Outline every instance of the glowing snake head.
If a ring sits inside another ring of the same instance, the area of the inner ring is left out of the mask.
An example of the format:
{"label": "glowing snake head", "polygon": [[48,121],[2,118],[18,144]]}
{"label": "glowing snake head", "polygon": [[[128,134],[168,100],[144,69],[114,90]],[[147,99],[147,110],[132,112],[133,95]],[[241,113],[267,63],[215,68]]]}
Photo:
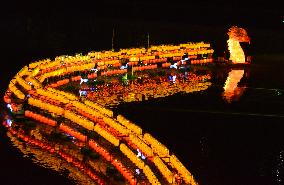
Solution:
{"label": "glowing snake head", "polygon": [[240,28],[236,26],[233,26],[229,29],[228,34],[230,39],[235,40],[241,42],[250,42],[250,38],[247,33],[245,29],[244,28]]}

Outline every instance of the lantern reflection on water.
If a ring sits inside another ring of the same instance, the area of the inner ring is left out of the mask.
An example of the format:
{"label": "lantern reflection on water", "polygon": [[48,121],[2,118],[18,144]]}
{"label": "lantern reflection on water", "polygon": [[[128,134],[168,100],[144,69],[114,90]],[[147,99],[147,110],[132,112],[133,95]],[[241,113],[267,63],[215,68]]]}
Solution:
{"label": "lantern reflection on water", "polygon": [[238,84],[243,77],[244,73],[244,70],[231,70],[228,75],[227,79],[224,86],[224,91],[223,95],[225,99],[229,102],[231,102],[233,99],[234,98],[238,99],[242,94],[243,90],[243,88],[239,88],[238,85]]}
{"label": "lantern reflection on water", "polygon": [[[62,141],[53,141],[42,136],[47,135],[50,130],[49,126],[40,125],[40,124],[35,127],[26,127],[24,123],[16,123],[16,122],[11,125],[11,119],[6,115],[6,121],[3,122],[3,124],[8,130],[7,135],[10,139],[14,146],[15,146],[26,156],[33,156],[32,158],[33,162],[41,166],[46,168],[50,168],[63,174],[67,169],[70,173],[68,174],[69,178],[74,179],[77,183],[82,184],[101,184],[101,185],[105,184],[104,180],[106,177],[100,172],[90,166],[89,162],[81,163],[83,155],[79,153],[74,147],[70,145],[66,146],[66,142]],[[46,133],[43,131],[47,131]]]}

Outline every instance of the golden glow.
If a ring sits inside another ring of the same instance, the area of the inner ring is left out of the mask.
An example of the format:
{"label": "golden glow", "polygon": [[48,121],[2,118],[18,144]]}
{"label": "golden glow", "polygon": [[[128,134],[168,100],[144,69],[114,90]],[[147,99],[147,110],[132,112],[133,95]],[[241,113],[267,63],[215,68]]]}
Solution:
{"label": "golden glow", "polygon": [[[31,154],[33,155],[32,160],[37,164],[42,166],[46,168],[50,168],[61,173],[68,169],[69,173],[68,178],[74,179],[76,181],[80,184],[91,184],[89,185],[101,184],[101,185],[105,184],[104,180],[99,178],[99,177],[106,173],[97,167],[108,164],[99,164],[95,161],[88,161],[89,164],[92,164],[92,171],[81,163],[81,159],[83,159],[83,155],[76,150],[74,150],[74,147],[66,147],[66,145],[59,143],[47,143],[43,136],[41,131],[45,129],[40,126],[42,125],[38,125],[35,129],[31,131],[30,135],[26,135],[21,129],[17,130],[13,128],[8,128],[7,136],[9,137],[14,146],[16,146],[26,157]],[[58,155],[54,155],[55,152]],[[100,176],[97,175],[100,173]],[[25,142],[29,144],[25,144]]]}
{"label": "golden glow", "polygon": [[[129,183],[135,185],[138,179],[130,171],[141,168],[146,177],[146,184],[168,184],[175,183],[177,179],[183,179],[183,183],[192,185],[196,185],[197,183],[192,175],[169,149],[148,133],[143,132],[142,128],[131,122],[122,116],[114,116],[113,112],[107,106],[119,99],[113,93],[111,97],[104,93],[108,92],[108,87],[104,87],[105,90],[94,94],[92,101],[86,99],[64,91],[55,88],[81,79],[81,76],[75,76],[74,72],[81,72],[93,78],[127,73],[126,69],[121,70],[120,67],[127,60],[133,71],[153,70],[159,67],[157,63],[162,63],[162,67],[168,67],[168,60],[180,60],[183,55],[187,53],[195,59],[198,54],[211,54],[215,51],[210,48],[210,44],[201,42],[199,43],[191,43],[176,45],[169,45],[153,46],[148,49],[142,48],[123,49],[118,52],[107,51],[103,52],[92,52],[85,56],[80,55],[72,56],[64,56],[56,57],[53,61],[48,59],[30,64],[28,69],[26,66],[9,84],[9,89],[4,98],[6,102],[12,102],[16,99],[19,104],[23,103],[27,101],[29,107],[34,107],[45,112],[32,113],[34,112],[25,112],[27,117],[34,119],[52,126],[59,125],[59,130],[72,136],[81,141],[80,147],[86,145],[102,156],[109,162],[114,165]],[[184,82],[180,82],[185,80],[175,76],[175,81],[171,83],[167,82],[167,77],[161,77],[159,84],[149,78],[144,78],[149,81],[143,85],[137,84],[129,85],[127,93],[134,95],[134,97],[124,96],[122,101],[137,101],[142,99],[142,94],[146,98],[151,97],[155,98],[168,96],[178,92],[190,92],[204,90],[208,88],[212,83],[206,81],[211,78],[210,75],[192,75]],[[118,156],[114,155],[107,151],[114,148],[120,149],[122,156],[127,157],[128,161],[118,160]],[[82,130],[88,133],[94,133],[100,138],[98,143],[89,138]],[[138,148],[145,157],[145,162],[137,157],[135,152]],[[117,85],[117,89],[113,88],[114,92],[118,93],[122,90],[122,86]],[[213,61],[209,59],[198,60],[201,64]],[[73,161],[73,158],[67,156],[67,161]],[[95,70],[102,72],[100,73],[89,72]],[[30,85],[28,80],[32,81],[35,85]],[[60,78],[58,82],[54,82],[56,78]],[[25,141],[29,141],[29,138],[25,137]],[[131,170],[125,167],[130,165]],[[12,99],[11,94],[16,94]],[[31,141],[36,144],[38,141]],[[47,82],[52,80],[52,84]],[[22,87],[20,91],[17,87]],[[153,169],[154,164],[157,168]],[[90,172],[86,173],[90,176]],[[162,175],[155,175],[159,173]]]}
{"label": "golden glow", "polygon": [[238,91],[238,84],[242,78],[244,74],[244,70],[232,70],[229,74],[225,83],[224,88],[224,93],[223,95],[225,99],[229,102],[231,102],[233,96],[239,94]]}
{"label": "golden glow", "polygon": [[241,46],[240,47],[240,42],[250,42],[250,39],[247,34],[246,30],[242,28],[238,28],[237,26],[234,26],[230,28],[228,33],[229,37],[229,40],[227,41],[228,45],[228,49],[230,53],[230,57],[229,59],[234,63],[244,63],[246,62],[246,58],[243,50]]}

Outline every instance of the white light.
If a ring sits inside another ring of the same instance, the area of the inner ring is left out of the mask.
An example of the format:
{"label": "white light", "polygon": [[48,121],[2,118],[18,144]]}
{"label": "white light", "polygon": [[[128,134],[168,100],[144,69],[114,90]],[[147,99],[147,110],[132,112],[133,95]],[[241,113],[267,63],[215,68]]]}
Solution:
{"label": "white light", "polygon": [[140,151],[139,150],[138,148],[137,150],[138,154],[137,155],[138,158],[142,155]]}
{"label": "white light", "polygon": [[137,149],[138,154],[137,155],[138,159],[140,156],[142,160],[143,158],[143,160],[147,158],[141,153],[139,149]]}
{"label": "white light", "polygon": [[140,174],[140,170],[139,169],[135,169],[135,172],[139,175]]}
{"label": "white light", "polygon": [[73,140],[77,139],[76,138],[66,133],[65,134],[65,135]]}
{"label": "white light", "polygon": [[7,108],[9,108],[12,113],[13,110],[11,104],[7,104]]}
{"label": "white light", "polygon": [[9,119],[7,119],[6,122],[9,127],[11,127],[12,123],[13,122]]}
{"label": "white light", "polygon": [[81,97],[82,95],[85,96],[87,95],[87,91],[83,91],[79,90],[79,93]]}
{"label": "white light", "polygon": [[99,69],[93,68],[89,70],[94,71],[95,71],[96,74],[98,70]]}
{"label": "white light", "polygon": [[172,78],[174,83],[175,83],[176,79],[176,75],[175,74]]}
{"label": "white light", "polygon": [[88,79],[85,79],[81,78],[80,85],[84,82],[88,82]]}
{"label": "white light", "polygon": [[121,66],[120,69],[127,69],[128,65],[127,67],[127,63],[125,66]]}
{"label": "white light", "polygon": [[177,63],[176,63],[172,65],[171,64],[170,68],[174,68],[177,69]]}
{"label": "white light", "polygon": [[30,82],[28,82],[29,85],[34,85]]}

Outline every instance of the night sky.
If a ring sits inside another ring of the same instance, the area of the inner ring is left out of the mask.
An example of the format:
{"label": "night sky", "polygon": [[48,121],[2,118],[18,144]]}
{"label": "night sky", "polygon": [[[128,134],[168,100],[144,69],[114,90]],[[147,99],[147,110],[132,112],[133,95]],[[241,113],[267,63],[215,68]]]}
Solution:
{"label": "night sky", "polygon": [[[238,25],[249,29],[261,29],[279,31],[283,31],[284,20],[283,7],[279,1],[272,1],[256,2],[240,0],[228,1],[185,1],[177,0],[168,2],[160,0],[153,1],[151,0],[138,1],[132,0],[126,0],[118,1],[110,0],[108,1],[90,1],[64,2],[49,3],[40,1],[27,3],[29,2],[16,3],[12,1],[2,8],[2,19],[1,29],[7,36],[4,37],[5,45],[1,46],[5,48],[26,47],[25,44],[32,45],[28,37],[31,35],[47,32],[47,35],[57,35],[55,39],[67,39],[62,37],[66,36],[71,40],[84,34],[87,37],[92,35],[92,31],[100,29],[101,25],[96,23],[103,22],[113,24],[112,27],[123,22],[142,24],[146,22],[150,22],[157,25],[161,24],[166,25],[176,24],[179,30],[184,26],[192,26],[194,25],[214,27],[229,27],[232,25]],[[105,30],[101,31],[95,32],[101,36]],[[145,32],[150,31],[150,28],[144,26]],[[30,38],[33,40],[39,40],[39,38]],[[15,46],[16,41],[19,46]],[[50,43],[41,43],[44,45]]]}

